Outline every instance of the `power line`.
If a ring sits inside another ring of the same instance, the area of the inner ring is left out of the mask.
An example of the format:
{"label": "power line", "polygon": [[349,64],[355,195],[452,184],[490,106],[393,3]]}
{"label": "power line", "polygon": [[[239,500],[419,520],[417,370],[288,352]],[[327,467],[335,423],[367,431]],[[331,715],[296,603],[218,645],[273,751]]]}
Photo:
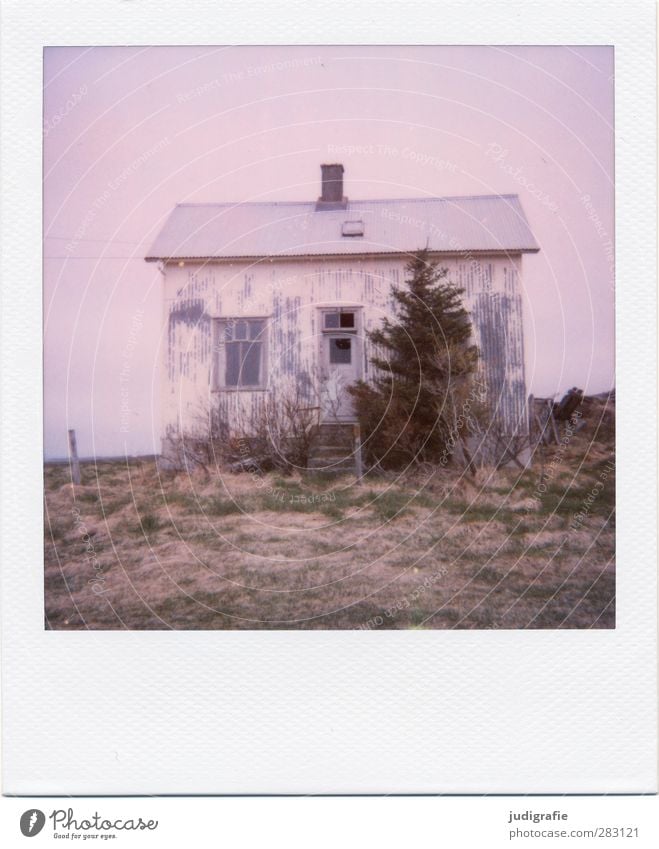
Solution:
{"label": "power line", "polygon": [[139,242],[106,238],[92,239],[84,238],[68,237],[45,235],[43,239],[50,239],[61,240],[78,243],[79,242],[90,242],[94,243],[98,242],[103,243],[111,243],[138,245],[143,244],[146,240],[138,241]]}

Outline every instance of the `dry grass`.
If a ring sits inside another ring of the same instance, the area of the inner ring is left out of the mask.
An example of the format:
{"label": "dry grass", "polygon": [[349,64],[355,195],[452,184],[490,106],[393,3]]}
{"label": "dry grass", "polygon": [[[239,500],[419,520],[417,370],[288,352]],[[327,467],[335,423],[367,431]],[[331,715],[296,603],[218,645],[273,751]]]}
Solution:
{"label": "dry grass", "polygon": [[[71,487],[66,466],[46,466],[46,527],[45,590],[47,627],[55,629],[201,629],[614,628],[614,477],[611,467],[614,429],[596,434],[597,416],[590,416],[588,426],[574,437],[557,463],[555,445],[523,473],[508,470],[467,480],[455,473],[427,481],[371,479],[358,485],[350,478],[325,482],[317,478],[254,478],[248,474],[208,477],[158,472],[154,461],[108,462],[83,466],[83,486]],[[588,495],[595,487],[597,496],[588,504]]]}

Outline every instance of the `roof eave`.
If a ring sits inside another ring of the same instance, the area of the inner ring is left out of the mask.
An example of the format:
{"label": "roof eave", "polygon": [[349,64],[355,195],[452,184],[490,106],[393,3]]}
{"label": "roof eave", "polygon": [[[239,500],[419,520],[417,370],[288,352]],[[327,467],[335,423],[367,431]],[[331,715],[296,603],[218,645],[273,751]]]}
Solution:
{"label": "roof eave", "polygon": [[[206,262],[271,260],[310,259],[324,259],[340,257],[384,257],[407,256],[417,253],[419,249],[407,251],[375,251],[319,253],[244,255],[225,255],[205,256],[183,255],[161,256],[145,256],[145,262]],[[537,247],[525,247],[490,249],[435,250],[431,249],[427,252],[432,255],[450,255],[454,256],[465,255],[498,255],[503,256],[527,253],[538,253],[541,248]]]}

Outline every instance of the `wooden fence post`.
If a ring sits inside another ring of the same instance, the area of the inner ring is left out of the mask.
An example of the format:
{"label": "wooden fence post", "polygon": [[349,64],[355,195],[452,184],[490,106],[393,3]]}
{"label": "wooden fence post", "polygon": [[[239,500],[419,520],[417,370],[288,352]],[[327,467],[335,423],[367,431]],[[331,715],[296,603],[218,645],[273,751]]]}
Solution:
{"label": "wooden fence post", "polygon": [[362,451],[361,444],[360,427],[359,423],[353,423],[353,448],[355,459],[355,464],[356,474],[359,480],[361,480],[363,474]]}
{"label": "wooden fence post", "polygon": [[80,485],[81,481],[80,466],[77,451],[77,447],[75,431],[74,429],[68,430],[69,452],[69,458],[72,484]]}

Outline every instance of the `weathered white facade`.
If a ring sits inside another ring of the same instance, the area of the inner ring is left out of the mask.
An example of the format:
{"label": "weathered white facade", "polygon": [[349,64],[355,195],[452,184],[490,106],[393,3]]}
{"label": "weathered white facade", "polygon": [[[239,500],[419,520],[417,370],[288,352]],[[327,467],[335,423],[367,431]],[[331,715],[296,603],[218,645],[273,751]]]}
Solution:
{"label": "weathered white facade", "polygon": [[311,204],[192,205],[176,209],[147,258],[161,263],[164,279],[164,297],[167,337],[163,349],[162,390],[162,438],[185,429],[213,408],[227,421],[249,421],[266,399],[299,389],[324,419],[350,420],[353,411],[344,388],[357,378],[369,379],[373,352],[367,336],[392,309],[391,286],[402,286],[411,254],[426,246],[448,273],[448,279],[464,291],[465,306],[471,314],[491,406],[496,406],[509,432],[518,432],[527,423],[521,288],[521,254],[538,250],[516,196],[349,202],[342,195],[341,166],[326,166],[322,198]]}

